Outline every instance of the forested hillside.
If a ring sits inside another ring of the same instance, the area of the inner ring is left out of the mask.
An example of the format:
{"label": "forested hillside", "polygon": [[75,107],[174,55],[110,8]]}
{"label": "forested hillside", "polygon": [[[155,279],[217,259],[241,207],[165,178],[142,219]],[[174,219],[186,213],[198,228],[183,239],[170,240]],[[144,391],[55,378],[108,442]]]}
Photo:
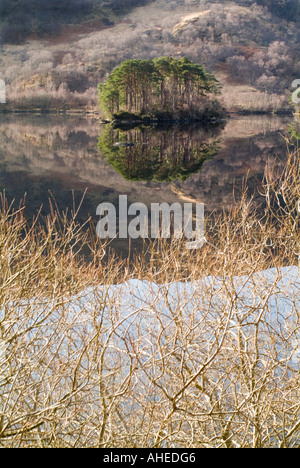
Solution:
{"label": "forested hillside", "polygon": [[293,80],[300,78],[299,26],[300,22],[300,0],[235,0],[69,0],[2,0],[0,8],[2,47],[0,62],[0,77],[6,81],[8,107],[19,108],[97,108],[97,84],[104,81],[113,70],[126,60],[142,60],[168,56],[179,58],[186,57],[195,63],[199,63],[216,76],[223,86],[223,97],[225,105],[235,110],[275,111],[289,108]]}
{"label": "forested hillside", "polygon": [[[106,23],[110,24],[110,13],[117,14],[128,13],[132,8],[145,5],[155,0],[38,0],[1,0],[0,9],[0,23],[1,31],[0,38],[3,43],[20,43],[29,35],[35,33],[41,36],[58,33],[62,25],[79,23],[87,19],[94,18],[102,19]],[[297,22],[300,17],[300,4],[299,0],[257,0],[257,4],[265,7],[273,14],[286,20]],[[247,0],[237,0],[233,3],[250,7],[254,2]],[[184,3],[184,0],[178,0],[178,4]],[[197,0],[191,3],[197,5]],[[217,3],[227,3],[221,0]]]}
{"label": "forested hillside", "polygon": [[272,12],[282,18],[293,21],[298,21],[300,16],[300,4],[299,0],[257,0],[258,4],[265,6]]}
{"label": "forested hillside", "polygon": [[151,2],[153,0],[1,0],[0,9],[1,39],[2,43],[20,43],[30,35],[35,33],[41,36],[59,33],[62,25],[78,23],[90,18],[98,18],[106,23],[110,22],[106,15],[112,12],[117,13],[128,12],[131,8]]}

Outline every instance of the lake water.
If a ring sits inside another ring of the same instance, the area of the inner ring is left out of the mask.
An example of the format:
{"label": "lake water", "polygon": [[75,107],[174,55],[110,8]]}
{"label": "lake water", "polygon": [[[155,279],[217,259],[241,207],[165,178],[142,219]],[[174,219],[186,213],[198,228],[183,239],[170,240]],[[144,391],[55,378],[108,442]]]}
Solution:
{"label": "lake water", "polygon": [[43,214],[49,210],[49,197],[53,196],[61,210],[73,208],[73,197],[77,205],[85,190],[87,191],[79,216],[82,222],[90,215],[97,221],[95,213],[98,204],[107,201],[117,205],[119,195],[128,195],[128,203],[141,202],[148,206],[154,202],[203,202],[207,211],[229,209],[233,203],[234,197],[238,198],[245,180],[249,187],[249,192],[259,197],[257,190],[267,165],[274,165],[280,170],[286,158],[286,145],[285,138],[291,118],[260,116],[232,117],[219,126],[207,127],[196,125],[154,127],[148,128],[114,129],[109,125],[104,125],[93,119],[57,116],[19,115],[0,115],[0,191],[5,189],[8,200],[15,199],[17,204],[26,193],[27,216],[32,216],[43,203]]}

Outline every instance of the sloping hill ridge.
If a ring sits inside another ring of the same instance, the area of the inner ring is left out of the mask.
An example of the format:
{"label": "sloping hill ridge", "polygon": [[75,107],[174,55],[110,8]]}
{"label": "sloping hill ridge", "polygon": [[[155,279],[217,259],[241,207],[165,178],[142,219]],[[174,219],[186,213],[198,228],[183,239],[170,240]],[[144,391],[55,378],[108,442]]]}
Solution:
{"label": "sloping hill ridge", "polygon": [[[170,55],[177,57],[186,56],[190,59],[203,65],[217,76],[224,88],[224,104],[232,110],[273,111],[290,108],[289,99],[292,81],[299,77],[299,0],[285,0],[280,3],[280,9],[277,1],[259,0],[259,4],[245,0],[230,1],[182,0],[110,0],[72,0],[72,12],[67,5],[71,2],[52,0],[47,2],[32,0],[3,0],[1,7],[2,52],[0,62],[0,77],[5,80],[7,87],[7,109],[50,109],[95,111],[97,107],[96,85],[124,60],[136,58],[142,59]],[[29,10],[21,22],[19,13],[27,4]],[[51,27],[54,13],[56,20],[56,30]],[[14,39],[7,33],[8,23]],[[22,25],[24,33],[16,34]],[[12,8],[15,3],[19,5],[17,9]],[[49,28],[43,28],[46,20]]]}

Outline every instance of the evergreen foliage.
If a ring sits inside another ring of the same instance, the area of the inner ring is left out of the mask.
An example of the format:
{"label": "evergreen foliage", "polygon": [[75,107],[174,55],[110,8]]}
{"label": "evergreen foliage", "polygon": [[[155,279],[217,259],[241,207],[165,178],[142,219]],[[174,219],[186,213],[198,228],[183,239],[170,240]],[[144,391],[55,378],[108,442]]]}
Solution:
{"label": "evergreen foliage", "polygon": [[207,72],[204,67],[191,61],[184,57],[180,60],[170,57],[160,57],[153,60],[129,60],[124,62],[109,75],[105,82],[98,85],[100,106],[107,116],[118,118],[124,111],[145,117],[153,118],[164,115],[189,118],[197,118],[203,114],[203,108],[207,109],[208,101],[207,95],[220,93],[219,86],[215,77]]}
{"label": "evergreen foliage", "polygon": [[161,127],[157,129],[150,127],[139,126],[126,130],[107,125],[99,139],[98,148],[105,156],[108,162],[125,180],[142,181],[170,182],[178,179],[183,181],[193,174],[200,171],[205,161],[211,159],[216,155],[218,148],[218,142],[216,137],[221,128],[194,127],[189,125],[181,127]]}

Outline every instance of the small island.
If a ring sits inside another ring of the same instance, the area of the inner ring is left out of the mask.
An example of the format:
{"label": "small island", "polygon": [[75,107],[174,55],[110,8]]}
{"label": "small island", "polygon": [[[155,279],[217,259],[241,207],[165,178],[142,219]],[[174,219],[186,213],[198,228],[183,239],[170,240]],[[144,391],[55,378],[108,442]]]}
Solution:
{"label": "small island", "polygon": [[191,61],[185,57],[178,59],[171,57],[161,57],[151,60],[129,60],[124,62],[109,75],[104,83],[98,85],[100,107],[106,118],[118,122],[187,121],[211,121],[222,118],[224,114],[224,110],[216,98],[216,95],[220,94],[220,85],[216,78],[202,66]]}

